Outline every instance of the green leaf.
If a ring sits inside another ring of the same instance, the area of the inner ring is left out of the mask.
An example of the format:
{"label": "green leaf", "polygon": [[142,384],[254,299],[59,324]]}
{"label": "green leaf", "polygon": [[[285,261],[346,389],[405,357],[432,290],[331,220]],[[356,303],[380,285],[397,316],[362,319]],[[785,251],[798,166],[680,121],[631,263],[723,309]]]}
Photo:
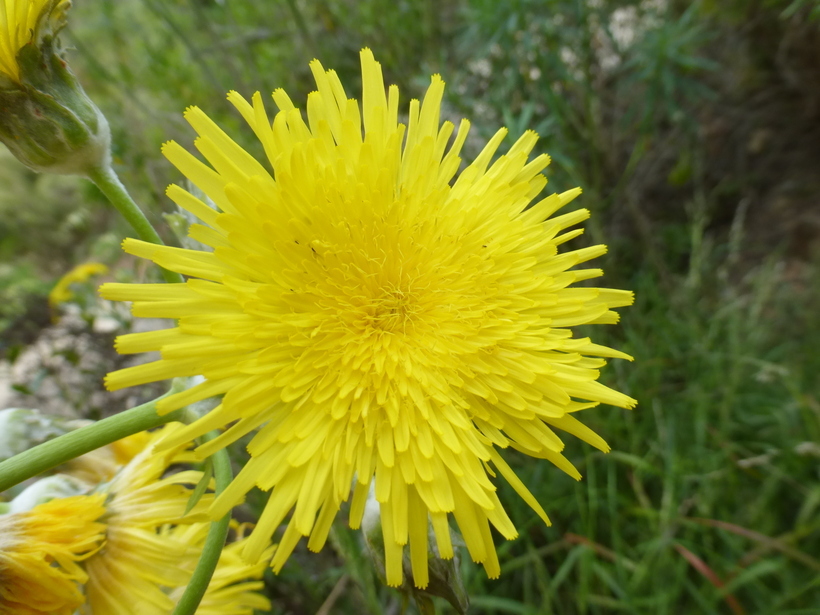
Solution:
{"label": "green leaf", "polygon": [[766,559],[754,564],[744,570],[725,585],[721,590],[721,594],[725,595],[730,594],[746,584],[757,580],[762,576],[777,572],[784,568],[785,562],[781,560]]}
{"label": "green leaf", "polygon": [[194,489],[190,497],[185,510],[186,515],[193,509],[203,496],[209,485],[213,476],[213,465],[211,457],[209,457],[204,461],[203,474],[200,480]]}
{"label": "green leaf", "polygon": [[472,605],[480,609],[480,613],[490,609],[507,613],[515,613],[523,615],[529,615],[534,612],[530,607],[515,600],[507,598],[503,598],[494,596],[485,595],[483,596],[477,596],[471,599]]}

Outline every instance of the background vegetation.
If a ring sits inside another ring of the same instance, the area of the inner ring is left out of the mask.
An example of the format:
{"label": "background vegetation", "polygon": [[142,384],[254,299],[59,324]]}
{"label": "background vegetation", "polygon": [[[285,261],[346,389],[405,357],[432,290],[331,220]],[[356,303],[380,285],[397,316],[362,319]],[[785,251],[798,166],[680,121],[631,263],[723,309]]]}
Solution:
{"label": "background vegetation", "polygon": [[[167,138],[190,144],[192,134],[180,115],[187,105],[198,104],[249,149],[259,148],[223,96],[232,88],[245,95],[284,86],[296,101],[312,89],[307,63],[315,56],[338,70],[351,91],[358,91],[358,49],[369,45],[406,98],[422,95],[431,73],[440,72],[448,83],[447,116],[472,118],[476,133],[469,155],[502,123],[516,136],[531,127],[543,135],[539,147],[554,157],[548,174],[553,190],[584,186],[582,204],[594,213],[585,241],[609,243],[610,252],[602,261],[608,285],[636,290],[636,306],[623,310],[623,323],[604,332],[607,341],[635,355],[635,364],[611,363],[603,378],[641,401],[633,413],[603,406],[585,418],[615,450],[607,456],[577,442],[568,442],[568,454],[585,476],[578,484],[547,464],[515,456],[512,461],[554,521],[547,529],[506,486],[501,494],[522,537],[499,545],[503,576],[494,582],[468,560],[461,564],[474,613],[805,614],[820,612],[820,342],[818,246],[820,235],[820,9],[816,0],[268,0],[76,0],[67,36],[72,66],[112,124],[116,162],[125,182],[157,223],[171,208],[163,189],[179,177],[158,151]],[[91,186],[78,179],[35,176],[0,151],[0,346],[6,370],[51,320],[45,297],[55,280],[77,263],[101,259],[121,278],[148,276],[119,255],[116,238],[127,233]],[[275,613],[399,613],[402,596],[379,585],[355,535],[339,526],[331,547],[318,556],[299,551],[280,576],[266,579]],[[32,382],[17,383],[18,391],[31,394]]]}

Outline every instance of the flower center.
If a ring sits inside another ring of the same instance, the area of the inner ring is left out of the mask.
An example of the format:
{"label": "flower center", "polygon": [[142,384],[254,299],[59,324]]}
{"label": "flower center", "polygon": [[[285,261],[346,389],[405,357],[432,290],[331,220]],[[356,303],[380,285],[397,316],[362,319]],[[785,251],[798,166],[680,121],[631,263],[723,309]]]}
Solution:
{"label": "flower center", "polygon": [[389,286],[381,289],[381,294],[375,297],[368,307],[364,316],[365,325],[368,330],[374,330],[398,333],[407,333],[407,327],[412,324],[415,316],[417,316],[418,309],[411,291],[397,287]]}

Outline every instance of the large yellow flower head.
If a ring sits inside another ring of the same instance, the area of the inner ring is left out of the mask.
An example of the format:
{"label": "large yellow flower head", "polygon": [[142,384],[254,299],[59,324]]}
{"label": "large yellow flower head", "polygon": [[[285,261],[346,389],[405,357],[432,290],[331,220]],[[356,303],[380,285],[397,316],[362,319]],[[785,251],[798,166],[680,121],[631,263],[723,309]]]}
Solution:
{"label": "large yellow flower head", "polygon": [[70,0],[0,0],[0,75],[16,82],[20,82],[20,69],[17,58],[18,52],[27,44],[36,41],[41,31],[48,26],[52,30],[58,30],[64,23],[65,13],[71,5]]}
{"label": "large yellow flower head", "polygon": [[573,416],[601,402],[630,408],[636,401],[597,382],[603,357],[630,357],[573,335],[573,325],[617,322],[613,308],[632,304],[631,292],[570,285],[602,275],[601,269],[571,269],[606,252],[603,245],[558,253],[558,247],[582,231],[565,230],[589,217],[586,209],[551,217],[580,193],[579,189],[533,201],[545,186],[546,154],[527,160],[538,136],[528,131],[502,156],[491,162],[507,130],[499,130],[473,162],[456,177],[469,123],[463,119],[451,144],[454,124],[439,121],[444,84],[436,74],[422,102],[411,100],[407,124],[399,123],[399,94],[395,85],[385,90],[380,66],[368,49],[362,52],[363,103],[348,98],[335,72],[310,64],[319,90],[308,95],[306,119],[281,89],[272,95],[280,110],[271,125],[258,92],[250,104],[233,91],[229,97],[262,142],[270,169],[250,156],[195,107],[185,115],[200,136],[195,143],[210,167],[172,141],[164,147],[165,156],[212,200],[218,211],[176,185],[167,190],[171,199],[205,223],[191,226],[190,235],[214,251],[177,249],[126,239],[124,250],[190,277],[185,284],[103,285],[104,298],[133,302],[134,316],[178,319],[176,328],[121,336],[117,343],[120,353],[162,352],[159,361],[110,373],[106,383],[111,390],[178,376],[203,375],[205,382],[160,402],[163,413],[207,397],[225,394],[219,406],[174,436],[177,443],[225,426],[222,436],[197,449],[204,456],[260,427],[249,445],[250,461],[210,508],[216,519],[240,502],[253,485],[273,493],[244,552],[252,560],[260,555],[277,527],[294,511],[271,564],[278,571],[302,536],[309,536],[308,548],[320,550],[339,507],[353,493],[349,523],[358,527],[371,482],[380,505],[388,584],[401,584],[403,548],[409,544],[414,584],[427,586],[428,517],[442,558],[453,557],[448,522],[454,517],[474,561],[483,563],[491,578],[500,572],[489,524],[510,540],[517,533],[496,494],[495,470],[547,521],[546,514],[498,452],[507,447],[550,461],[577,479],[577,470],[562,456],[557,427],[607,451],[606,443]]}
{"label": "large yellow flower head", "polygon": [[103,525],[97,522],[104,512],[102,495],[55,499],[39,505],[28,511],[14,514],[0,515],[0,615],[70,615],[85,601],[78,584],[85,582],[88,578],[78,562],[95,552],[103,539]]}
{"label": "large yellow flower head", "polygon": [[81,611],[85,614],[104,615],[115,613],[122,615],[166,615],[172,611],[175,603],[168,595],[168,590],[188,584],[194,566],[201,552],[201,547],[163,532],[166,527],[207,521],[203,513],[213,497],[207,494],[187,516],[185,511],[192,493],[191,486],[200,480],[202,473],[194,470],[182,471],[162,477],[172,464],[191,462],[194,456],[182,444],[157,452],[157,444],[180,428],[180,424],[170,424],[153,433],[144,450],[138,453],[102,490],[106,497],[106,541],[104,547],[84,563],[89,577],[85,589],[87,600]]}

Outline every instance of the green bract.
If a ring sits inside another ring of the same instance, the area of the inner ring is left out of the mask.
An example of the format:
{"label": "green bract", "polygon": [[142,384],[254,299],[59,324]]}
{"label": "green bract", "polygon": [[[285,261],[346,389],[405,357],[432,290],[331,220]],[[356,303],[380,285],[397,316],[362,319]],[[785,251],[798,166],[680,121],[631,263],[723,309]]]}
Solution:
{"label": "green bract", "polygon": [[108,166],[110,137],[107,121],[85,92],[63,58],[63,53],[56,36],[64,24],[68,3],[51,2],[42,11],[33,30],[33,38],[17,51],[15,57],[18,76],[0,70],[0,139],[21,162],[36,171],[63,174],[87,175],[90,169]]}

